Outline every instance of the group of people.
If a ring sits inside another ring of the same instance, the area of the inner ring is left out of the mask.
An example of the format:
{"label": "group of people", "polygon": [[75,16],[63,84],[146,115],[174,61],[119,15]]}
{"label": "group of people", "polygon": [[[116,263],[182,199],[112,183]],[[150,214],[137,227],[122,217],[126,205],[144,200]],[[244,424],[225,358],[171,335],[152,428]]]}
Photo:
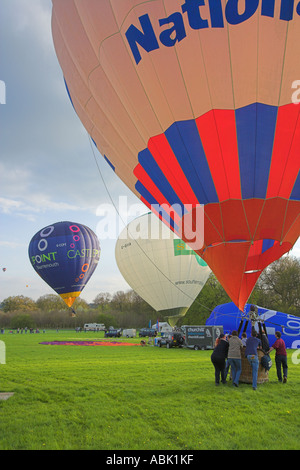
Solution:
{"label": "group of people", "polygon": [[[10,331],[9,329],[9,334],[14,334],[15,332],[18,334],[23,334],[23,331],[26,335],[28,330],[30,334],[36,333],[40,333],[40,331],[37,327],[34,331],[34,328],[30,328],[24,327],[26,328],[18,328],[15,330],[11,329]],[[0,334],[5,334],[5,329],[3,328],[0,329]],[[47,330],[43,329],[43,333],[47,332],[45,331]]]}
{"label": "group of people", "polygon": [[[275,360],[278,380],[283,383],[287,383],[287,373],[288,369],[286,347],[279,331],[275,333],[276,340],[270,349],[268,338],[264,332],[259,336],[253,327],[251,335],[248,339],[246,333],[242,333],[242,339],[239,339],[238,332],[234,330],[227,338],[225,334],[220,335],[216,343],[211,359],[215,369],[215,384],[219,385],[220,381],[225,384],[230,367],[233,387],[238,387],[240,377],[242,370],[242,353],[246,357],[252,369],[252,386],[253,390],[257,390],[257,382],[259,366],[258,349],[262,350],[265,355],[269,354],[272,350],[276,350]],[[282,376],[282,369],[283,371],[283,379]]]}

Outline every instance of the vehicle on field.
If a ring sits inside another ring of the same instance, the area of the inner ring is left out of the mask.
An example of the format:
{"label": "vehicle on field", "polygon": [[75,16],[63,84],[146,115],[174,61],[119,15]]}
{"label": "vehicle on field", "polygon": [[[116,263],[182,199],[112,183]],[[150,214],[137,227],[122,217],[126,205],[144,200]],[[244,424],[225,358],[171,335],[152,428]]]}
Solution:
{"label": "vehicle on field", "polygon": [[183,332],[185,339],[185,346],[195,350],[199,350],[214,349],[215,341],[223,331],[223,326],[217,326],[195,325],[184,325],[180,328]]}
{"label": "vehicle on field", "polygon": [[102,324],[94,323],[87,323],[85,324],[84,325],[84,331],[104,331],[106,329],[105,325],[101,323]]}
{"label": "vehicle on field", "polygon": [[174,347],[183,347],[185,343],[185,339],[184,334],[180,331],[172,331],[174,332],[164,334],[161,338],[157,338],[157,346],[161,347],[165,345],[168,349]]}
{"label": "vehicle on field", "polygon": [[130,329],[124,329],[122,333],[123,336],[128,338],[131,337],[136,337],[136,329],[132,329],[132,328]]}
{"label": "vehicle on field", "polygon": [[105,331],[105,335],[103,336],[108,337],[121,337],[122,333],[122,330],[120,329],[114,329],[110,328],[110,329]]}
{"label": "vehicle on field", "polygon": [[161,337],[162,336],[167,333],[171,333],[173,330],[173,329],[168,322],[158,322],[157,324],[153,325],[153,328],[157,330],[157,333],[161,333]]}
{"label": "vehicle on field", "polygon": [[153,328],[142,328],[139,332],[139,337],[147,337],[147,336],[151,337],[155,337],[157,335],[157,331]]}

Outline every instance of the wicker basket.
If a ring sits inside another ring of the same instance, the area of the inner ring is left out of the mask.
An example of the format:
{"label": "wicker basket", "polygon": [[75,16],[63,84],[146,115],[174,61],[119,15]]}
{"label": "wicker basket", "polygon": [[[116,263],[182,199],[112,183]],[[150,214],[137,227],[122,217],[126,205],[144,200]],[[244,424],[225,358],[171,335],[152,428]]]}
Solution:
{"label": "wicker basket", "polygon": [[[247,383],[252,384],[252,369],[247,359],[244,354],[245,349],[244,347],[244,351],[242,353],[242,370],[239,381],[243,383]],[[267,382],[269,379],[268,375],[268,371],[267,371],[259,364],[257,383],[259,384]],[[260,363],[261,358],[264,354],[263,352],[259,350],[258,353],[258,357]]]}

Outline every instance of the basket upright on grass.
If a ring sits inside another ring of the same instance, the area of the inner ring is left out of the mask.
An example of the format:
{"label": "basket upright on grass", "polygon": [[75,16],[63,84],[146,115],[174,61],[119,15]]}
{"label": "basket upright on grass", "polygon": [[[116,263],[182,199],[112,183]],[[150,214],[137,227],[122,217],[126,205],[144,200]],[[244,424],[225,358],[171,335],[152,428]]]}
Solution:
{"label": "basket upright on grass", "polygon": [[[252,384],[252,369],[247,359],[242,352],[242,370],[239,381],[243,383],[247,383]],[[263,351],[258,350],[259,367],[258,371],[257,384],[261,384],[269,381],[268,371],[265,370],[261,364],[261,359],[264,355]]]}

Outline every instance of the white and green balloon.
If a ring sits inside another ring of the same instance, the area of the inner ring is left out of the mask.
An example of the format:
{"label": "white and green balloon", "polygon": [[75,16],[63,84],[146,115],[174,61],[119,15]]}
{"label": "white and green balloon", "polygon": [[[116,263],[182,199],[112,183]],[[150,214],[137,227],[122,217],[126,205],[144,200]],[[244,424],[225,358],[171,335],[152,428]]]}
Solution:
{"label": "white and green balloon", "polygon": [[205,284],[211,272],[207,264],[163,223],[152,213],[148,213],[137,218],[130,222],[121,233],[117,241],[115,250],[116,262],[123,277],[133,290],[159,313],[168,318],[170,325],[175,326],[178,319],[184,316],[193,302],[196,298]]}

